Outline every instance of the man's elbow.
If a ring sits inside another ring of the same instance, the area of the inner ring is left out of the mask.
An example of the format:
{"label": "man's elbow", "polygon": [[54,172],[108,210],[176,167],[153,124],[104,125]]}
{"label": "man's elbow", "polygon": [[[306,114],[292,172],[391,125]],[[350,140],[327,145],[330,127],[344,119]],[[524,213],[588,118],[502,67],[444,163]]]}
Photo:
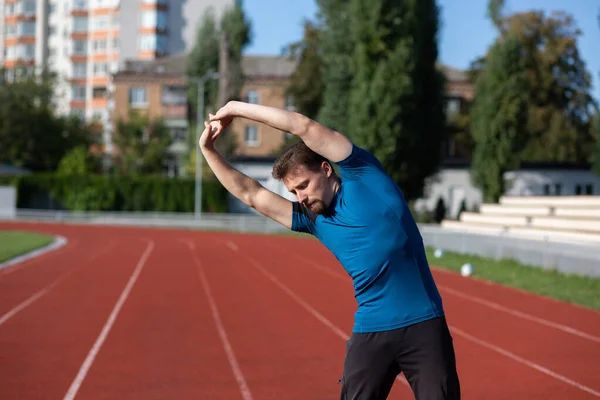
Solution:
{"label": "man's elbow", "polygon": [[249,182],[240,199],[244,204],[252,208],[256,209],[256,196],[261,186],[256,180],[250,179]]}
{"label": "man's elbow", "polygon": [[294,129],[292,133],[302,139],[306,138],[314,128],[317,123],[313,120],[303,115],[295,113]]}

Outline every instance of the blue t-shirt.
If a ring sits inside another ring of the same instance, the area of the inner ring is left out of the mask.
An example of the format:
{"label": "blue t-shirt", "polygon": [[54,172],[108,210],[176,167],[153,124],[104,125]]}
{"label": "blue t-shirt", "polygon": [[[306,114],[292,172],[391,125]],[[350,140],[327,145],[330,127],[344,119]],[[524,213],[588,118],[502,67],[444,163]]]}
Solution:
{"label": "blue t-shirt", "polygon": [[429,268],[421,235],[400,189],[386,173],[377,158],[354,144],[351,154],[344,160],[337,163],[341,173],[341,184],[326,214],[316,215],[294,201],[292,230],[313,234],[332,252],[352,279],[358,307],[355,316],[354,332],[375,332],[395,329],[444,315],[442,301]]}

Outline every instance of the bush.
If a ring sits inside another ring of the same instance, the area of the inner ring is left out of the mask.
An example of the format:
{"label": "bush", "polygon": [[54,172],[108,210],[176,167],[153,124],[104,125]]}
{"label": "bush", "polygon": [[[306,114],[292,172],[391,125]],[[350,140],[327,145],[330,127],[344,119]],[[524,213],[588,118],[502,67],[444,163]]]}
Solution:
{"label": "bush", "polygon": [[[135,211],[158,212],[194,212],[195,186],[194,179],[175,179],[158,176],[130,177],[121,177],[86,174],[78,175],[37,174],[19,177],[14,183],[17,188],[17,208],[60,209],[83,211]],[[217,181],[205,181],[202,186],[202,208],[204,212],[227,212],[227,190]]]}

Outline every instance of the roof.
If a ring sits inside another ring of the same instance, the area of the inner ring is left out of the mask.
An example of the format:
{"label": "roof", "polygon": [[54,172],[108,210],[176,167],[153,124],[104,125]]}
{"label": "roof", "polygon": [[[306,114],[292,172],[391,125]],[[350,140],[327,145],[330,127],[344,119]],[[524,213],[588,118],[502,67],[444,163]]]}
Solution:
{"label": "roof", "polygon": [[[245,76],[249,78],[289,78],[293,73],[298,63],[286,56],[260,55],[244,55],[242,59],[242,66]],[[126,60],[125,65],[117,75],[146,74],[157,74],[163,76],[184,77],[186,73],[188,52],[159,58],[155,60]],[[467,71],[458,69],[447,65],[440,65],[449,81],[456,82],[466,82],[469,80]]]}
{"label": "roof", "polygon": [[242,60],[242,65],[245,76],[250,77],[266,77],[287,78],[291,76],[296,68],[297,62],[292,60],[287,57],[277,56],[244,56]]}
{"label": "roof", "polygon": [[[141,60],[129,60],[125,61],[125,65],[117,75],[144,74],[155,74],[165,76],[184,76],[186,72],[188,54],[184,53],[165,57],[147,61]],[[296,66],[296,62],[286,57],[278,56],[261,56],[247,55],[242,57],[242,65],[245,76],[250,77],[265,77],[286,78],[292,75]]]}
{"label": "roof", "polygon": [[452,67],[445,65],[441,65],[442,69],[445,75],[447,80],[453,82],[464,82],[469,81],[468,72],[464,70],[462,70]]}

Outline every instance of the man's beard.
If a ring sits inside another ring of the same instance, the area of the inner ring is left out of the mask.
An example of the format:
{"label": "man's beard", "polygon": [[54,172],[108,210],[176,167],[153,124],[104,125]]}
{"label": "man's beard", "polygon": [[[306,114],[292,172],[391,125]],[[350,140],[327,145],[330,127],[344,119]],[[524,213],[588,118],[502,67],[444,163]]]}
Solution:
{"label": "man's beard", "polygon": [[317,214],[321,214],[324,213],[327,207],[326,206],[321,200],[316,200],[311,203],[310,202],[309,208],[311,211]]}

